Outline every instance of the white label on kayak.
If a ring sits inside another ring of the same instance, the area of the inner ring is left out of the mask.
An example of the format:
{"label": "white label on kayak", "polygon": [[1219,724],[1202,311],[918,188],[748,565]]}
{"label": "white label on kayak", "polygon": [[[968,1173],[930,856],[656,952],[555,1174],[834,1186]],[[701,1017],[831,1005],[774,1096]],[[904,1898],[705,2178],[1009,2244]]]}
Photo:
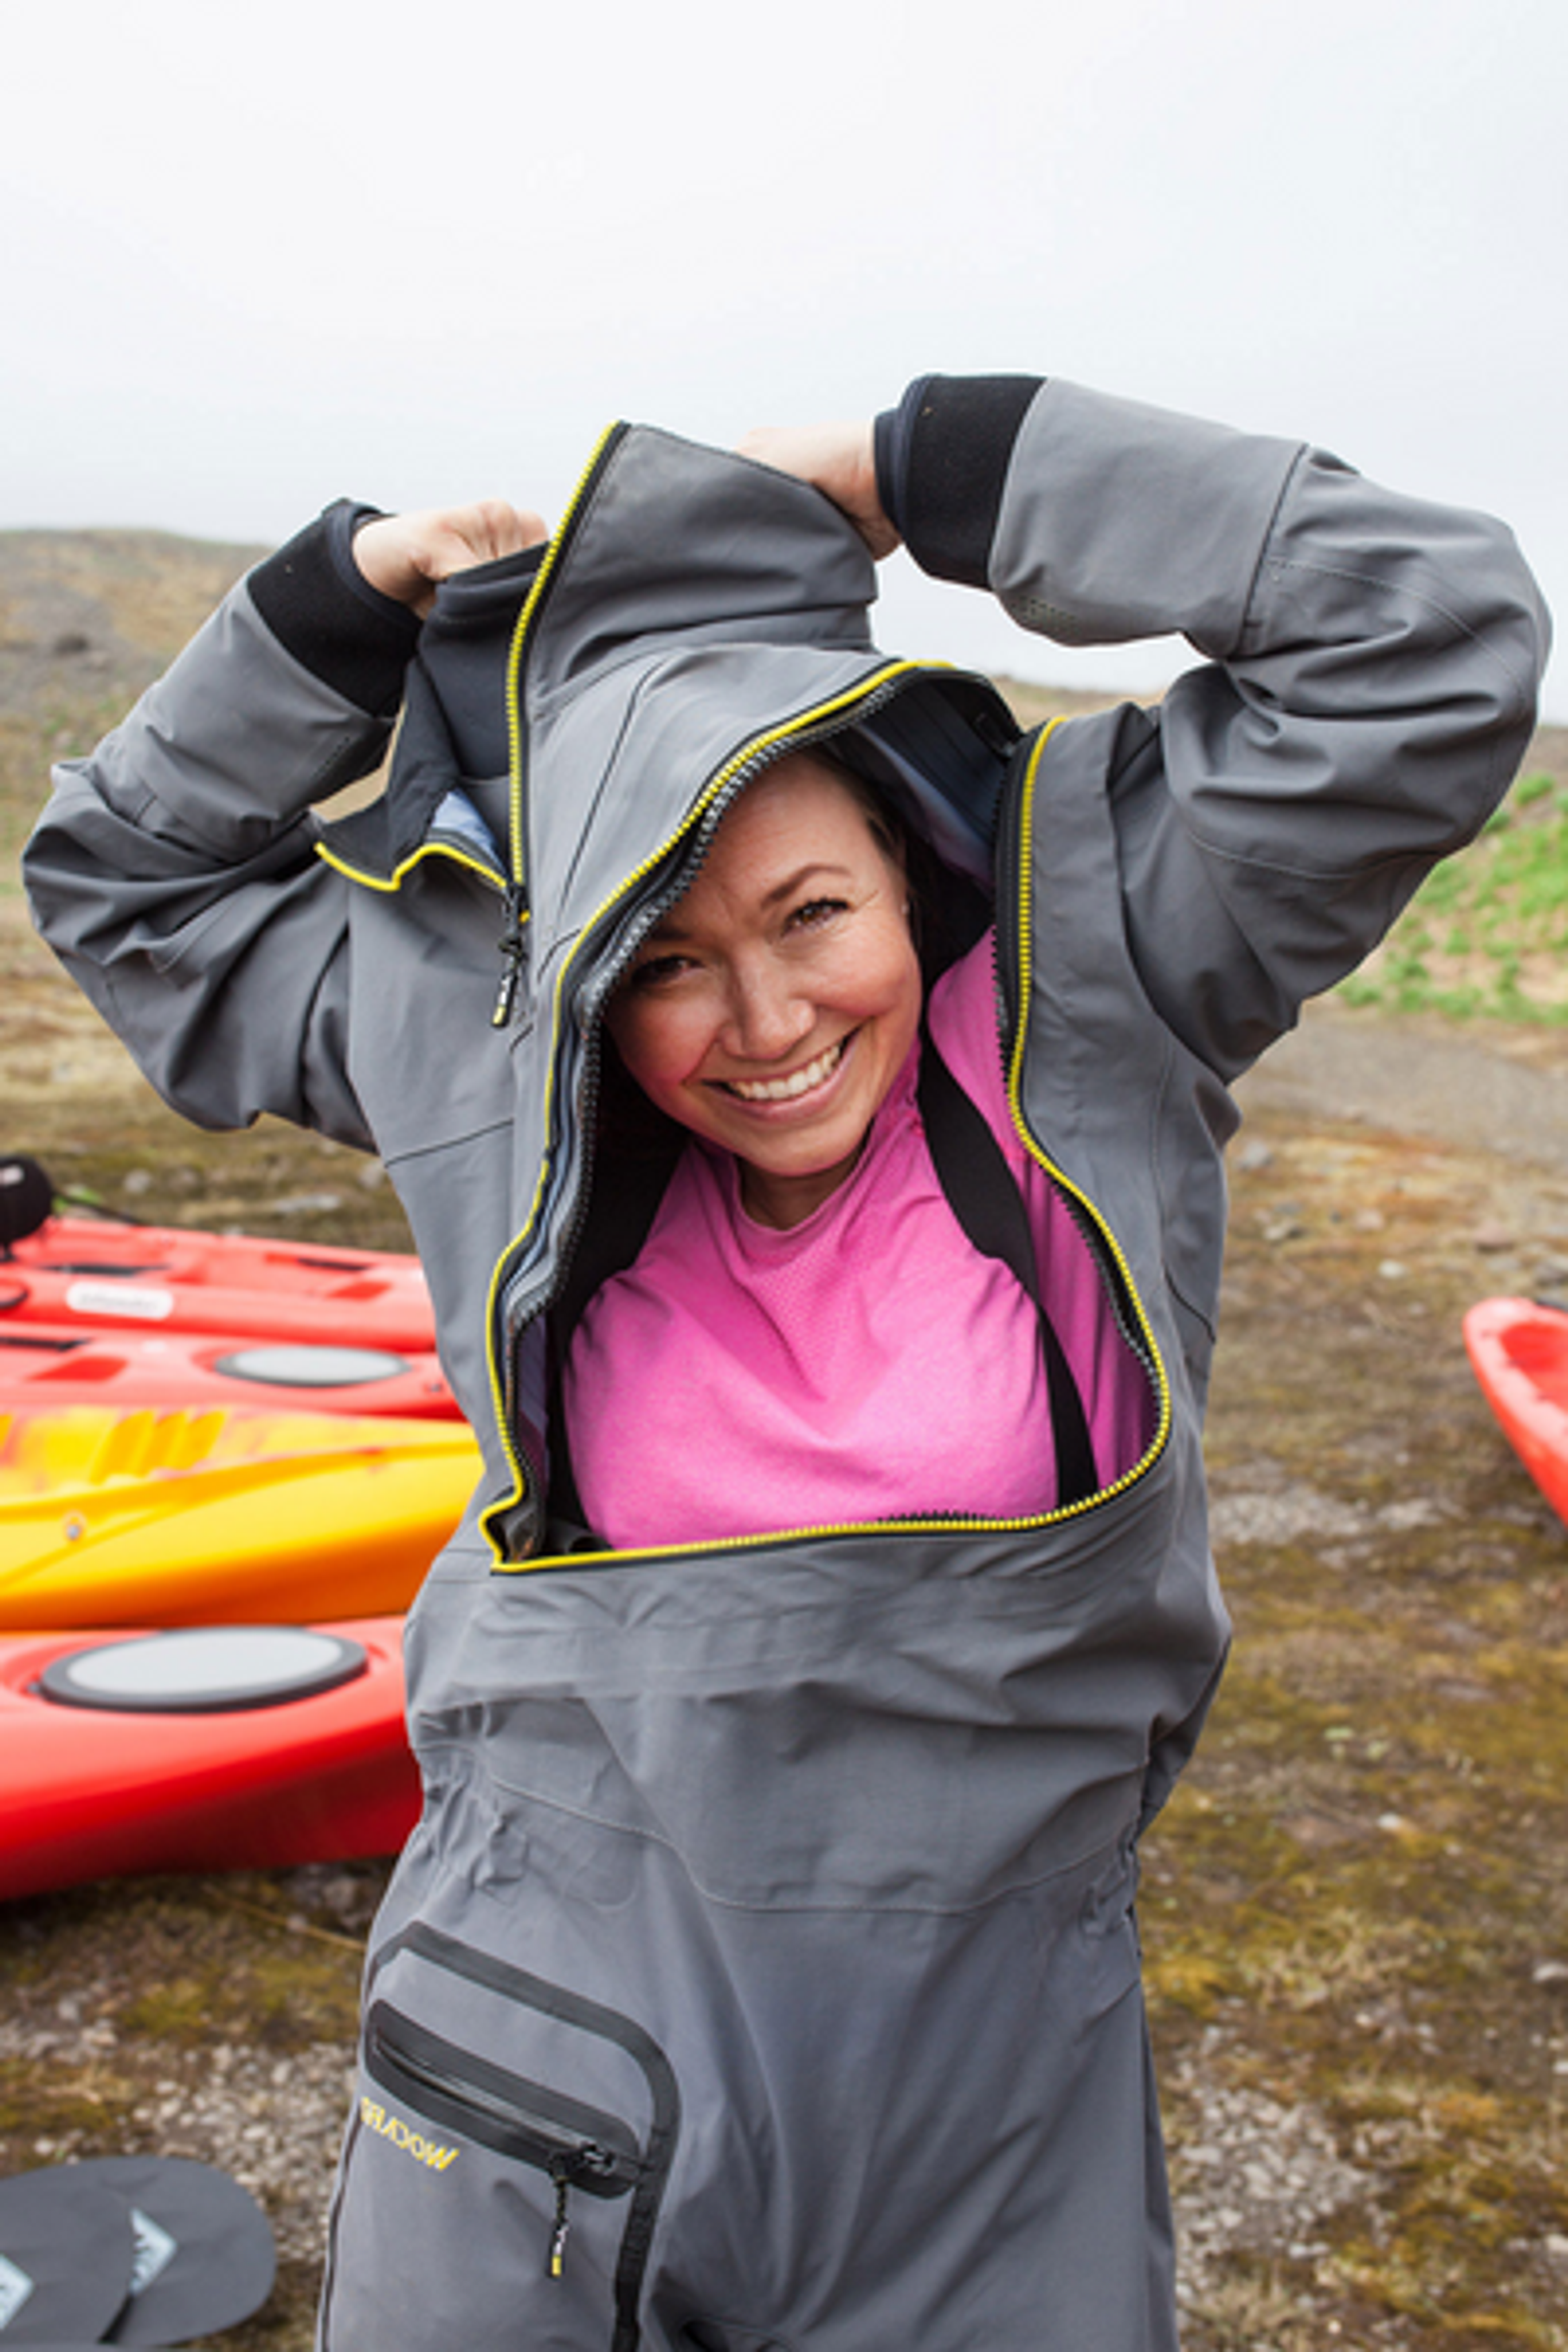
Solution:
{"label": "white label on kayak", "polygon": [[0,2330],[6,2328],[30,2297],[34,2289],[34,2282],[23,2270],[0,2254]]}
{"label": "white label on kayak", "polygon": [[165,2229],[139,2209],[132,2207],[131,2212],[135,2251],[130,2290],[132,2296],[140,2295],[164,2270],[178,2251],[177,2242]]}
{"label": "white label on kayak", "polygon": [[147,1321],[165,1320],[174,1311],[174,1297],[169,1290],[133,1286],[121,1282],[109,1283],[74,1282],[66,1292],[66,1305],[71,1312],[91,1318],[118,1317]]}

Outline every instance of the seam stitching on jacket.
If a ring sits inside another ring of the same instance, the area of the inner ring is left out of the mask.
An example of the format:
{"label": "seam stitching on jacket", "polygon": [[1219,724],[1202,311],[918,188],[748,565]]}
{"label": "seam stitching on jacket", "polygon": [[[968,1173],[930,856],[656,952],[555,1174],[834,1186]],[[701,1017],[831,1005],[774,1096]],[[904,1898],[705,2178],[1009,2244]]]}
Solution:
{"label": "seam stitching on jacket", "polygon": [[1518,674],[1487,636],[1441,600],[1413,586],[1390,582],[1374,573],[1357,571],[1348,566],[1315,563],[1281,554],[1268,560],[1277,572],[1297,572],[1307,576],[1343,581],[1383,596],[1404,599],[1441,618],[1454,634],[1468,640],[1508,679],[1515,696],[1518,716],[1527,716],[1534,705],[1534,692],[1528,680]]}
{"label": "seam stitching on jacket", "polygon": [[1213,1346],[1217,1337],[1213,1316],[1198,1307],[1176,1278],[1164,1236],[1173,1222],[1167,1212],[1165,1187],[1165,1160],[1163,1150],[1163,1113],[1173,1085],[1176,1042],[1165,1024],[1161,1023],[1164,1049],[1158,1084],[1154,1090],[1151,1117],[1150,1156],[1157,1199],[1161,1207],[1161,1265],[1169,1295],[1201,1324]]}
{"label": "seam stitching on jacket", "polygon": [[384,1166],[403,1165],[426,1158],[434,1158],[447,1150],[497,1133],[512,1131],[513,1122],[510,1117],[500,1117],[430,1143],[395,1151],[383,1151],[380,1155]]}
{"label": "seam stitching on jacket", "polygon": [[[1301,441],[1284,473],[1258,542],[1258,551],[1240,609],[1240,622],[1226,659],[1236,661],[1260,598],[1261,584],[1271,560],[1269,552],[1289,496],[1313,456],[1310,445]],[[1271,559],[1278,565],[1287,559]]]}

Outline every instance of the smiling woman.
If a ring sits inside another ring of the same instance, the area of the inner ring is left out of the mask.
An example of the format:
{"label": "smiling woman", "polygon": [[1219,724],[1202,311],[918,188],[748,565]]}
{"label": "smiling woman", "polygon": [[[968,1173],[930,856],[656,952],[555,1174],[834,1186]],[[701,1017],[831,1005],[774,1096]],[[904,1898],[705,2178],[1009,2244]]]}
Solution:
{"label": "smiling woman", "polygon": [[762,1224],[788,1229],[811,1214],[852,1173],[876,1114],[913,1047],[921,1007],[921,975],[912,936],[906,876],[840,774],[807,753],[780,759],[727,815],[696,881],[647,940],[605,1017],[626,1068],[658,1107],[691,1131],[737,1156],[742,1207]]}

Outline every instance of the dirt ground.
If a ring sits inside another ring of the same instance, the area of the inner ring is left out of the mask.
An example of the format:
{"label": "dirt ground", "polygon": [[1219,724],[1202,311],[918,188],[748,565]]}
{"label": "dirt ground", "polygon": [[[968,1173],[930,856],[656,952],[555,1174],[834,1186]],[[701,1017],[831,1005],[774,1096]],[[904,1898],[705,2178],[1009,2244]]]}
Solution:
{"label": "dirt ground", "polygon": [[[1568,1044],[1554,1034],[1388,1022],[1328,1005],[1241,1088],[1247,1123],[1233,1153],[1234,1234],[1211,1426],[1216,1545],[1238,1632],[1234,1662],[1198,1760],[1147,1846],[1142,1911],[1153,2028],[1166,2098],[1189,2352],[1321,2352],[1325,2345],[1451,2352],[1568,2347],[1568,1537],[1508,1452],[1471,1381],[1458,1336],[1464,1306],[1488,1292],[1568,1293]],[[101,1885],[10,1905],[0,1916],[0,2171],[136,2149],[204,2157],[237,2173],[268,2208],[282,2259],[272,2301],[213,2352],[305,2352],[352,2041],[359,1956],[384,1866]],[[9,1146],[38,1151],[58,1177],[142,1216],[395,1244],[401,1219],[377,1170],[274,1126],[240,1139],[204,1138],[168,1120],[25,934],[14,896],[0,896],[0,1068]]]}

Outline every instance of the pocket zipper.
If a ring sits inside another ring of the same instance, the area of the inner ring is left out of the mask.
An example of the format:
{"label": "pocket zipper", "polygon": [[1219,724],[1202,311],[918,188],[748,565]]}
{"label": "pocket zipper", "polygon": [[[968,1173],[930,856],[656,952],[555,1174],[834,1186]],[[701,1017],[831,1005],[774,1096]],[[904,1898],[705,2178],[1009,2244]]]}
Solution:
{"label": "pocket zipper", "polygon": [[552,2095],[520,2076],[505,2075],[506,2087],[477,2079],[462,2053],[378,2001],[366,2021],[366,2053],[368,2068],[384,2087],[402,2095],[422,2091],[444,2103],[468,2123],[470,2137],[543,2170],[555,2190],[555,2210],[545,2259],[548,2276],[562,2278],[570,2228],[569,2196],[574,2187],[602,2199],[620,2197],[636,2186],[644,2170],[629,2128],[614,2116],[562,2096],[559,2105],[572,2108],[576,2121],[549,2110],[557,2104]]}

